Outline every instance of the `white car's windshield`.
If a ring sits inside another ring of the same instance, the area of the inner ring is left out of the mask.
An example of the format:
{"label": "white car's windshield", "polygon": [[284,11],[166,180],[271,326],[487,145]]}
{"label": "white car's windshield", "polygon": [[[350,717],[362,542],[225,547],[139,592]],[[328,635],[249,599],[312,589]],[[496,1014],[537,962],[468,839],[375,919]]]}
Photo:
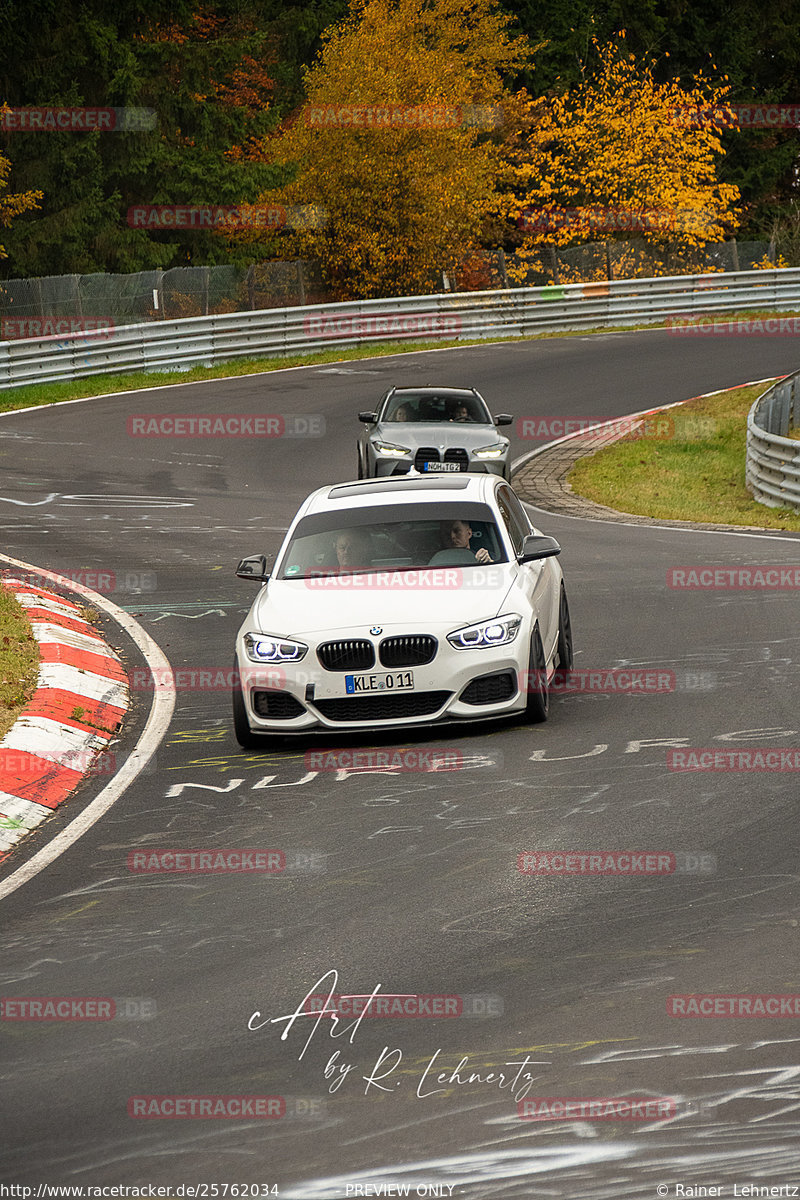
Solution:
{"label": "white car's windshield", "polygon": [[417,506],[403,519],[392,509],[354,510],[348,513],[324,514],[306,518],[299,523],[278,567],[277,578],[289,580],[307,578],[315,575],[422,569],[431,566],[477,566],[481,562],[506,562],[507,556],[492,512],[487,506],[473,503],[459,505],[444,504]]}

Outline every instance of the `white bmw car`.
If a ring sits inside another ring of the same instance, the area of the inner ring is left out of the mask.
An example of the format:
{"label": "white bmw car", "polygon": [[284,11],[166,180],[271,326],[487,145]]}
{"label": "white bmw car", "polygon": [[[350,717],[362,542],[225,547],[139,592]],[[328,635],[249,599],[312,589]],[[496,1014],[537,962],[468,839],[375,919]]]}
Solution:
{"label": "white bmw car", "polygon": [[306,499],[289,528],[271,572],[263,555],[241,560],[236,575],[262,584],[236,639],[238,682],[233,695],[234,732],[243,748],[259,747],[269,735],[427,725],[520,715],[533,722],[547,720],[552,672],[574,666],[569,612],[556,541],[534,528],[512,487],[498,476],[462,473],[448,476],[411,476],[366,480],[322,487]]}

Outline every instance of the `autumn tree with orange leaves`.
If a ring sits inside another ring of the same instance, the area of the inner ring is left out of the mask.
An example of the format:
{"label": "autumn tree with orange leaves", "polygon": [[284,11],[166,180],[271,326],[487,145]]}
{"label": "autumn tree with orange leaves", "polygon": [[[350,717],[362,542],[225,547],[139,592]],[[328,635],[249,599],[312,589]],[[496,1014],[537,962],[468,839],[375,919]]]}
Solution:
{"label": "autumn tree with orange leaves", "polygon": [[[718,132],[728,112],[724,104],[729,88],[696,76],[689,88],[675,81],[657,83],[653,63],[638,62],[626,53],[624,33],[603,47],[595,43],[596,69],[578,86],[561,95],[528,101],[522,126],[509,146],[510,183],[517,202],[509,207],[524,232],[523,249],[545,242],[563,246],[575,241],[640,236],[652,243],[688,248],[723,239],[735,224],[734,206],[739,198],[738,188],[718,179],[717,168],[722,149]],[[720,119],[717,126],[706,121],[710,110],[716,110]],[[704,120],[691,120],[687,114],[703,111]]]}
{"label": "autumn tree with orange leaves", "polygon": [[[39,190],[30,190],[24,193],[4,194],[8,186],[11,167],[11,162],[0,153],[0,227],[9,228],[14,218],[24,212],[39,208],[39,202],[43,197],[43,192]],[[0,243],[0,258],[8,258],[7,252],[4,247]]]}
{"label": "autumn tree with orange leaves", "polygon": [[513,104],[503,78],[528,58],[527,42],[509,34],[510,17],[500,11],[495,0],[352,0],[348,18],[325,33],[319,57],[306,76],[307,104],[260,146],[267,161],[284,164],[291,177],[283,188],[262,198],[262,202],[317,206],[323,217],[319,227],[293,233],[281,251],[319,258],[328,283],[339,299],[426,293],[441,282],[441,270],[456,267],[476,244],[483,219],[495,207],[499,139],[491,127],[506,121],[505,106]]}

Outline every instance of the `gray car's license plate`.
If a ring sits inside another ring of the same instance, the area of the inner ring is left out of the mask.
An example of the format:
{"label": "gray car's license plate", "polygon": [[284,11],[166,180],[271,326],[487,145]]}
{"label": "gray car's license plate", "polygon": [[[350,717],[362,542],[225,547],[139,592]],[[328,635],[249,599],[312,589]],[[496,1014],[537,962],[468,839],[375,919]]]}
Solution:
{"label": "gray car's license plate", "polygon": [[422,465],[425,472],[457,472],[461,471],[461,464],[453,462],[427,462]]}
{"label": "gray car's license plate", "polygon": [[413,672],[409,671],[398,671],[400,672],[364,674],[348,674],[344,676],[347,695],[406,690],[414,690]]}

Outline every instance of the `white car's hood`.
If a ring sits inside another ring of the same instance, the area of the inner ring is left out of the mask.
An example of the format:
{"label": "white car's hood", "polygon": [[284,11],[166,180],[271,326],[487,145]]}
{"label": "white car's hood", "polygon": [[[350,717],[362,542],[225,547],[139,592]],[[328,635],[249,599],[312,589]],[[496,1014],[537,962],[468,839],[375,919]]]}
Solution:
{"label": "white car's hood", "polygon": [[374,625],[406,631],[440,630],[444,625],[453,628],[499,614],[518,569],[516,562],[479,567],[427,569],[427,572],[406,572],[324,577],[311,580],[271,580],[257,597],[252,614],[252,627],[258,631],[302,639],[303,634],[355,632],[362,636]]}

